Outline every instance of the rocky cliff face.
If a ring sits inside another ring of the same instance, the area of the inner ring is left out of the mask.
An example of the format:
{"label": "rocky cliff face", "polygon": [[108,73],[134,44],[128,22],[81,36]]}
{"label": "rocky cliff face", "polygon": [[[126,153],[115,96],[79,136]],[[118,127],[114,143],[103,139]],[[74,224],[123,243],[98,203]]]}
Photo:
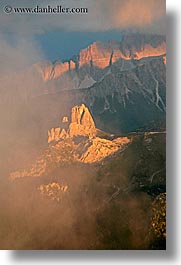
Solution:
{"label": "rocky cliff face", "polygon": [[[52,143],[45,151],[35,162],[30,169],[21,170],[11,173],[10,177],[12,180],[21,177],[26,177],[47,175],[48,174],[57,167],[61,165],[75,163],[73,162],[90,163],[94,163],[98,162],[107,157],[113,154],[126,148],[131,141],[131,137],[120,137],[113,140],[110,140],[98,137],[96,134],[98,131],[95,126],[93,119],[87,107],[83,103],[82,105],[73,107],[71,113],[71,121],[67,130],[59,128],[53,128],[48,131],[48,143]],[[64,117],[62,121],[68,121],[68,117]]]}
{"label": "rocky cliff face", "polygon": [[109,66],[111,58],[112,50],[112,49],[109,45],[101,43],[102,42],[95,42],[89,46],[81,51],[79,57],[79,68],[83,67],[82,66],[86,65],[90,67],[92,66],[97,67],[103,69],[108,66]]}
{"label": "rocky cliff face", "polygon": [[[75,136],[83,136],[94,137],[96,134],[96,129],[95,124],[91,115],[87,107],[83,104],[80,106],[76,106],[72,108],[71,115],[71,121],[66,131],[64,128],[52,128],[52,129],[48,131],[48,143],[59,141],[61,139],[71,138]],[[68,119],[67,117],[63,117],[62,122],[64,123],[68,123]]]}
{"label": "rocky cliff face", "polygon": [[75,64],[74,62],[70,60],[69,62],[63,62],[65,63],[57,62],[54,64],[50,62],[44,63],[39,63],[35,65],[35,67],[42,77],[43,80],[46,81],[54,79],[56,79],[68,71],[74,70],[75,68]]}
{"label": "rocky cliff face", "polygon": [[76,162],[87,164],[93,163],[97,163],[119,151],[122,152],[127,148],[129,143],[132,141],[131,137],[120,137],[113,140],[109,140],[97,137],[93,138],[84,138],[79,141],[75,141],[71,138],[68,138],[48,146],[48,147],[29,169],[20,170],[10,173],[10,179],[13,180],[24,177],[34,177],[47,176],[51,174],[56,168],[61,166],[72,165]]}
{"label": "rocky cliff face", "polygon": [[[70,115],[70,108],[76,105],[80,105],[84,102],[92,114],[97,127],[104,131],[116,134],[128,133],[138,131],[156,131],[165,130],[166,88],[166,56],[147,57],[137,60],[114,59],[116,55],[119,57],[119,51],[126,57],[134,57],[134,50],[142,52],[143,48],[149,45],[154,48],[155,56],[160,53],[159,47],[163,47],[163,53],[165,53],[165,38],[153,35],[148,37],[137,36],[123,36],[122,41],[108,44],[115,50],[112,56],[112,65],[102,69],[86,63],[82,67],[74,69],[74,62],[70,63],[70,71],[67,64],[65,68],[66,71],[59,77],[55,79],[55,71],[60,63],[52,64],[45,64],[49,69],[47,76],[43,74],[47,82],[42,82],[41,75],[37,73],[37,68],[33,67],[33,75],[28,76],[22,73],[22,82],[16,82],[14,76],[7,79],[1,92],[1,117],[4,121],[4,110],[6,110],[6,124],[1,131],[1,138],[4,139],[3,145],[11,150],[13,156],[17,153],[16,149],[26,149],[22,143],[25,142],[38,143],[41,147],[47,140],[47,131],[51,128],[57,127],[62,129],[53,129],[49,134],[49,142],[63,138],[67,139],[68,128],[71,122],[70,118],[59,121],[60,112],[65,117]],[[101,60],[103,54],[108,62],[111,50],[101,47],[97,53],[100,57],[93,56],[94,60]],[[8,79],[13,80],[15,89],[8,89]],[[15,135],[24,134],[17,140]],[[17,117],[18,123],[22,126],[17,127]],[[82,55],[82,63],[84,62],[83,53]],[[96,41],[97,50],[99,45]],[[92,49],[89,54],[92,56]],[[3,160],[4,155],[0,158]],[[106,53],[102,52],[106,49]],[[22,141],[22,138],[27,140]]]}
{"label": "rocky cliff face", "polygon": [[71,118],[71,122],[69,128],[69,133],[70,137],[77,136],[85,136],[94,137],[96,133],[96,128],[92,117],[87,107],[83,104],[80,106],[76,106],[72,108]]}
{"label": "rocky cliff face", "polygon": [[97,67],[103,69],[113,64],[117,61],[121,59],[128,60],[139,60],[143,58],[164,55],[166,52],[166,43],[164,38],[160,37],[155,38],[150,44],[150,39],[142,36],[130,35],[125,35],[120,43],[115,41],[104,44],[100,42],[96,42],[80,52],[79,63],[79,67],[85,65]]}
{"label": "rocky cliff face", "polygon": [[[111,41],[107,43],[103,43],[99,41],[95,42],[86,48],[80,51],[80,53],[75,60],[76,61],[71,60],[63,63],[57,62],[54,64],[50,63],[50,62],[42,64],[37,64],[36,67],[38,71],[41,75],[44,81],[60,78],[63,74],[73,72],[75,69],[80,71],[83,67],[94,68],[98,70],[102,70],[120,60],[124,60],[128,61],[135,60],[139,60],[143,58],[159,56],[166,54],[166,39],[162,36],[147,36],[139,34],[131,34],[129,35],[123,35],[120,42],[116,41]],[[86,80],[89,76],[85,76]],[[94,81],[94,77],[91,83]],[[89,79],[93,78],[91,76]]]}
{"label": "rocky cliff face", "polygon": [[[143,59],[139,61],[118,61],[107,69],[105,74],[101,81],[95,83],[90,88],[75,89],[63,91],[58,90],[60,87],[58,82],[57,85],[57,91],[35,98],[31,101],[32,105],[30,106],[31,110],[36,108],[36,114],[43,123],[42,128],[43,133],[44,133],[54,126],[55,117],[59,118],[59,113],[62,113],[62,116],[70,116],[70,107],[77,105],[81,105],[83,101],[90,111],[94,118],[95,123],[98,128],[106,132],[119,134],[131,132],[140,130],[144,131],[165,129],[166,101],[166,56],[158,57]],[[64,128],[64,126],[57,120],[56,127]],[[131,69],[127,64],[132,64]],[[63,123],[69,125],[71,121],[71,117],[69,123]],[[49,112],[50,108],[54,112]],[[52,122],[47,122],[48,119]],[[64,129],[67,133],[67,128]]]}
{"label": "rocky cliff face", "polygon": [[62,201],[62,199],[63,195],[67,192],[68,188],[68,186],[67,185],[63,185],[57,182],[53,182],[51,183],[45,184],[41,184],[38,188],[39,191],[42,196],[46,197],[51,200],[54,201],[58,202]]}
{"label": "rocky cliff face", "polygon": [[[55,73],[55,69],[63,65],[57,62],[55,65],[48,66],[48,75],[50,79],[46,78],[48,82],[44,82],[44,88],[41,92],[47,94],[41,98],[45,99],[45,105],[52,104],[53,109],[57,108],[59,112],[67,116],[70,110],[64,108],[64,110],[60,109],[60,104],[63,96],[68,106],[80,105],[83,101],[94,116],[95,121],[99,128],[105,131],[117,133],[125,133],[136,130],[157,130],[162,127],[165,128],[166,93],[166,40],[164,36],[154,35],[131,34],[127,35],[126,34],[121,36],[121,41],[112,41],[105,43],[97,41],[81,51],[79,55],[72,61],[63,64],[65,68],[61,75]],[[73,129],[75,134],[76,128],[76,124],[74,124]],[[63,130],[63,137],[66,138],[66,134]],[[70,133],[72,133],[72,124],[70,127]],[[44,130],[48,129],[51,125]]]}
{"label": "rocky cliff face", "polygon": [[156,35],[144,35],[137,33],[139,34],[127,34],[123,35],[122,40],[120,44],[120,49],[123,54],[124,54],[126,60],[127,59],[132,59],[139,60],[142,58],[152,57],[159,56],[166,54],[166,39],[164,36]]}

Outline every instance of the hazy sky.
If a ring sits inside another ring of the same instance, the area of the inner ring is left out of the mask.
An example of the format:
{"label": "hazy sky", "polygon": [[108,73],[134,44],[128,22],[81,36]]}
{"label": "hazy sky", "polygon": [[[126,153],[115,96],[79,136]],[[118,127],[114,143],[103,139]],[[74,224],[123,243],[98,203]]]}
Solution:
{"label": "hazy sky", "polygon": [[110,40],[121,40],[121,32],[119,31],[94,32],[70,32],[57,30],[55,31],[47,32],[46,34],[38,35],[37,34],[36,39],[46,55],[47,59],[52,61],[61,59],[62,60],[67,60],[71,58],[76,55],[78,55],[80,50],[86,47],[91,43],[92,43],[97,40],[101,41],[106,42]]}
{"label": "hazy sky", "polygon": [[[131,29],[143,32],[165,34],[165,0],[80,0],[15,0],[0,0],[0,37],[6,41],[11,45],[16,45],[19,41],[24,40],[27,42],[37,43],[34,45],[39,45],[46,58],[52,60],[61,59],[63,60],[71,57],[92,42],[98,40],[106,41],[110,39],[120,39],[122,30],[126,30]],[[16,7],[44,7],[48,5],[52,7],[59,5],[63,7],[84,7],[88,8],[88,14],[13,14],[15,13],[7,14],[3,11],[5,5]]]}

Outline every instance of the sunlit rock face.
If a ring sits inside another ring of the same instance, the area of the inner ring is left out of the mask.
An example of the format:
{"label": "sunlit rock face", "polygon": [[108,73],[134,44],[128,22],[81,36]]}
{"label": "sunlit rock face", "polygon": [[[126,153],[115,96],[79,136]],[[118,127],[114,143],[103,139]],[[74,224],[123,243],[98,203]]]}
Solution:
{"label": "sunlit rock face", "polygon": [[163,61],[166,66],[167,61],[167,57],[165,56],[164,55],[163,60]]}
{"label": "sunlit rock face", "polygon": [[68,123],[68,117],[66,116],[65,115],[62,119],[62,123]]}
{"label": "sunlit rock face", "polygon": [[41,184],[38,188],[39,191],[42,196],[46,197],[51,200],[54,201],[60,202],[63,198],[63,194],[67,192],[68,188],[68,186],[67,185],[63,185],[59,183],[55,182],[51,182],[53,183],[43,184]]}
{"label": "sunlit rock face", "polygon": [[[109,140],[98,137],[91,138],[83,137],[77,141],[73,138],[68,138],[61,141],[56,142],[52,145],[48,145],[47,149],[43,152],[37,160],[33,163],[29,169],[25,169],[16,171],[10,174],[10,179],[14,180],[18,178],[29,177],[35,177],[46,176],[50,174],[58,167],[61,166],[68,165],[79,162],[86,164],[97,163],[108,157],[112,156],[117,152],[123,152],[128,146],[132,141],[132,137],[120,137],[113,140]],[[56,193],[60,190],[57,186],[53,185],[53,187],[48,186],[48,190],[55,190]],[[40,191],[43,193],[46,187],[42,187]],[[45,193],[47,194],[47,190]]]}
{"label": "sunlit rock face", "polygon": [[64,139],[68,137],[69,137],[69,136],[65,129],[63,127],[62,131],[60,127],[56,127],[58,128],[52,128],[52,129],[48,131],[48,143],[51,143],[52,141],[56,141],[54,142],[61,140],[59,139]]}
{"label": "sunlit rock face", "polygon": [[[53,128],[48,131],[48,143],[53,143],[48,145],[47,149],[42,154],[29,169],[22,170],[13,172],[10,175],[10,179],[13,180],[17,178],[37,176],[35,177],[45,176],[57,167],[57,166],[77,162],[86,163],[96,163],[111,155],[112,155],[120,150],[121,151],[125,150],[130,142],[132,141],[131,137],[121,137],[111,140],[106,139],[98,137],[98,129],[96,129],[94,121],[87,107],[83,103],[82,105],[73,107],[71,113],[71,121],[67,130],[65,128],[61,129],[60,127],[56,128]],[[54,183],[53,188],[59,189]],[[41,187],[41,191],[44,192],[44,187]],[[61,121],[69,119],[64,117]]]}
{"label": "sunlit rock face", "polygon": [[81,67],[86,64],[90,66],[94,66],[103,69],[107,67],[111,64],[113,64],[120,59],[129,60],[139,60],[146,57],[160,56],[166,53],[166,44],[164,41],[159,43],[158,44],[157,46],[153,46],[149,43],[143,42],[137,47],[133,45],[129,47],[124,47],[124,39],[122,45],[116,42],[112,42],[105,44],[104,44],[100,42],[96,42],[80,52],[79,67]]}
{"label": "sunlit rock face", "polygon": [[166,43],[163,43],[156,47],[156,48],[148,44],[147,44],[143,46],[142,46],[140,51],[133,50],[133,55],[134,59],[138,60],[143,58],[150,57],[158,56],[163,55],[166,51]]}
{"label": "sunlit rock face", "polygon": [[69,133],[70,137],[77,136],[88,136],[92,137],[95,136],[96,130],[94,122],[92,117],[87,107],[83,104],[80,106],[76,106],[72,108],[71,118],[71,122],[69,128]]}
{"label": "sunlit rock face", "polygon": [[[121,41],[111,41],[104,43],[97,41],[93,43],[86,48],[81,50],[75,61],[71,60],[63,63],[61,62],[57,62],[54,64],[50,62],[36,64],[35,66],[42,77],[44,81],[47,81],[60,78],[63,74],[72,72],[80,71],[84,67],[92,68],[102,70],[110,66],[115,63],[120,59],[128,61],[133,60],[139,60],[143,58],[154,57],[164,55],[166,54],[166,41],[165,37],[157,35],[151,36],[153,35],[131,34],[125,34],[120,37]],[[89,79],[93,78],[90,75]],[[77,81],[82,81],[81,79]]]}
{"label": "sunlit rock face", "polygon": [[109,66],[112,52],[111,46],[110,48],[109,45],[101,43],[102,42],[96,42],[89,46],[85,49],[80,52],[79,64],[79,68],[80,68],[84,65],[87,65],[97,67],[103,69],[108,66]]}
{"label": "sunlit rock face", "polygon": [[127,144],[131,142],[131,139],[126,137],[121,137],[114,140],[113,141],[97,137],[93,139],[92,139],[89,147],[86,151],[81,157],[80,160],[85,163],[94,163],[100,161],[104,158],[116,152],[120,149],[127,146]]}
{"label": "sunlit rock face", "polygon": [[[83,104],[80,106],[76,106],[72,108],[71,115],[71,121],[67,130],[64,128],[62,129],[58,127],[59,128],[52,128],[52,129],[48,131],[48,143],[59,141],[61,139],[65,139],[71,137],[69,138],[76,136],[85,136],[94,137],[96,134],[96,129],[95,124],[91,115],[87,107]],[[68,117],[63,117],[62,122],[64,123],[68,123]]]}
{"label": "sunlit rock face", "polygon": [[72,61],[68,62],[63,62],[65,63],[58,62],[54,64],[49,62],[45,63],[36,64],[35,66],[40,74],[41,74],[43,80],[46,81],[54,79],[56,79],[62,75],[63,74],[70,70],[74,70],[75,68],[75,63]]}
{"label": "sunlit rock face", "polygon": [[128,60],[131,59],[139,60],[143,58],[159,56],[166,54],[166,39],[164,36],[154,35],[131,34],[125,35],[127,34],[124,34],[120,46],[121,53],[124,54],[124,59]]}

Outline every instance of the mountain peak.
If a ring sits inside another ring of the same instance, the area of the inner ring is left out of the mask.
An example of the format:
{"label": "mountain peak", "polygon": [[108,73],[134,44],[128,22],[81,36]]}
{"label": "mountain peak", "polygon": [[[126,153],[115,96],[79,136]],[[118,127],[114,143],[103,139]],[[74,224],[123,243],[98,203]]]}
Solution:
{"label": "mountain peak", "polygon": [[[48,131],[48,143],[59,141],[61,139],[69,138],[73,138],[75,136],[83,136],[94,137],[96,134],[96,129],[94,121],[90,113],[88,108],[83,104],[79,106],[78,105],[74,106],[71,111],[71,120],[69,124],[68,129],[57,127],[59,128],[52,128],[52,129]],[[68,123],[68,118],[67,121]]]}
{"label": "mountain peak", "polygon": [[76,59],[63,62],[50,63],[46,63],[36,64],[35,67],[42,77],[44,81],[48,81],[54,79],[58,79],[66,73],[72,72],[75,74],[80,71],[82,67],[86,66],[88,69],[93,67],[95,71],[105,69],[119,60],[127,60],[125,61],[134,60],[138,60],[149,57],[162,56],[166,54],[166,40],[165,36],[155,35],[147,35],[136,33],[131,34],[123,34],[120,41],[111,40],[108,42],[104,43],[100,41],[96,41],[94,42],[84,49],[82,49]]}
{"label": "mountain peak", "polygon": [[86,48],[82,50],[81,51],[79,57],[79,68],[80,68],[85,65],[97,67],[103,69],[110,65],[110,58],[112,51],[112,50],[107,43],[103,43],[99,41],[93,43]]}

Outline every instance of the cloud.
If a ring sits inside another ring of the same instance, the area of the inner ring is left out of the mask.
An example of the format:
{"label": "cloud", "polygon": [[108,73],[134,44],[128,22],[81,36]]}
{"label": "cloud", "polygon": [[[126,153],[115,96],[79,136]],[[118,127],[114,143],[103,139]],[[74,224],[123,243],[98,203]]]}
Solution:
{"label": "cloud", "polygon": [[0,34],[0,58],[2,63],[0,65],[0,78],[5,73],[16,72],[25,70],[25,69],[30,67],[32,64],[36,62],[44,59],[44,55],[43,55],[42,51],[35,41],[34,42],[32,38],[26,39],[19,39],[15,44],[11,45],[9,40],[8,42],[4,36]]}
{"label": "cloud", "polygon": [[[114,26],[119,28],[126,27],[141,27],[150,26],[154,21],[159,19],[165,15],[165,1],[163,0],[157,0],[159,1],[151,0],[147,1],[141,0],[123,0],[125,1],[121,1],[122,5],[119,6],[119,10],[118,8],[116,12],[116,5],[113,7],[115,8],[113,18],[113,24]],[[116,0],[115,2],[120,2],[118,1]]]}
{"label": "cloud", "polygon": [[[143,0],[91,0],[70,0],[54,1],[40,0],[38,1],[34,0],[30,1],[12,0],[1,0],[1,9],[0,18],[1,30],[5,32],[13,32],[19,35],[41,34],[47,31],[54,29],[73,31],[94,31],[96,32],[116,29],[121,30],[133,28],[133,29],[163,32],[164,30],[165,9],[166,5],[165,0],[151,0],[147,1]],[[84,7],[88,8],[88,14],[5,14],[2,7],[6,5],[12,5],[12,7],[37,7],[35,6],[45,7],[49,5],[53,7],[60,5],[63,7]]]}

